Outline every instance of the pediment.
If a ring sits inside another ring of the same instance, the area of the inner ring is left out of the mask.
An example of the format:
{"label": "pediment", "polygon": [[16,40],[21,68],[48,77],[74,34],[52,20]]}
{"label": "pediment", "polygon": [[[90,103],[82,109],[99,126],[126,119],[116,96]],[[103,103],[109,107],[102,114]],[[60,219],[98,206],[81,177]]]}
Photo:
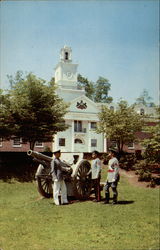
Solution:
{"label": "pediment", "polygon": [[69,108],[70,112],[85,113],[93,113],[97,114],[99,111],[98,105],[91,100],[87,97],[85,95],[81,95],[83,96],[80,96],[74,99],[70,102],[70,106]]}

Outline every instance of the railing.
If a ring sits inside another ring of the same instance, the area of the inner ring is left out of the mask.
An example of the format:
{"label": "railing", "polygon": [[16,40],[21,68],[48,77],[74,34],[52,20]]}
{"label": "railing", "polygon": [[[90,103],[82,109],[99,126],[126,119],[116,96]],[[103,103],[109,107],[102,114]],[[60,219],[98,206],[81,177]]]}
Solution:
{"label": "railing", "polygon": [[86,130],[88,129],[85,128],[81,128],[83,129],[75,129],[74,132],[86,133],[87,131]]}

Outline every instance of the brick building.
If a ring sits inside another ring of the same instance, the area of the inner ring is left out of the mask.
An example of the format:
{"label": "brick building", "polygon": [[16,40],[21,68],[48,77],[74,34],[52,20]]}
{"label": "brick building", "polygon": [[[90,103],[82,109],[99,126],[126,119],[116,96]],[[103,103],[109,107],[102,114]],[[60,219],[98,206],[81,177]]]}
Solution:
{"label": "brick building", "polygon": [[[12,140],[6,141],[2,141],[2,138],[0,141],[0,152],[27,152],[30,148],[29,143],[24,143],[26,144],[22,143],[22,142],[21,138],[15,138]],[[34,150],[40,152],[51,150],[52,150],[52,143],[50,142],[44,143],[40,142],[36,142]]]}

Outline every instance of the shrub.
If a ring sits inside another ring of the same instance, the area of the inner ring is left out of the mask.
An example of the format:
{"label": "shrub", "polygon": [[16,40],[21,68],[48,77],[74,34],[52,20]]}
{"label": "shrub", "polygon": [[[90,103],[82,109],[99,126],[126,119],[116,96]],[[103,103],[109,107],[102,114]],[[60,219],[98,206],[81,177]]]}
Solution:
{"label": "shrub", "polygon": [[140,160],[142,161],[138,161],[134,166],[135,174],[138,175],[138,181],[150,181],[152,177],[151,172],[150,166],[146,160]]}
{"label": "shrub", "polygon": [[121,168],[127,170],[127,171],[129,170],[133,170],[133,167],[137,160],[136,159],[135,155],[133,154],[123,154],[120,159],[119,161],[120,165]]}
{"label": "shrub", "polygon": [[148,171],[146,171],[142,169],[137,171],[140,171],[138,172],[139,178],[138,176],[138,181],[147,181],[145,182],[151,181],[152,176],[150,172]]}
{"label": "shrub", "polygon": [[156,185],[156,181],[153,179],[152,178],[149,186],[152,188],[154,188]]}
{"label": "shrub", "polygon": [[149,170],[149,166],[146,160],[140,160],[142,161],[137,161],[135,165],[133,167],[134,170],[141,170],[141,169],[145,170]]}
{"label": "shrub", "polygon": [[149,146],[151,145],[148,145],[148,146],[143,154],[143,156],[148,162],[155,163],[160,163],[160,150],[153,150],[155,149]]}

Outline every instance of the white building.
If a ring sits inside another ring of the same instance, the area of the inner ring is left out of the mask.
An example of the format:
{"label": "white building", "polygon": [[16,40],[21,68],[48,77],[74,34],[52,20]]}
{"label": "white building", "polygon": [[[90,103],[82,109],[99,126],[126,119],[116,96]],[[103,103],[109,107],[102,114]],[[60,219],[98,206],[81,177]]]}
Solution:
{"label": "white building", "polygon": [[72,63],[72,51],[70,47],[65,46],[61,49],[60,56],[60,62],[56,65],[55,70],[55,82],[57,85],[57,94],[66,102],[70,104],[69,111],[65,116],[65,122],[70,126],[66,131],[60,132],[55,136],[52,150],[59,148],[63,152],[92,152],[93,150],[97,150],[100,152],[104,152],[106,149],[106,143],[102,134],[96,134],[95,130],[98,120],[98,112],[99,114],[101,104],[95,103],[91,100],[85,96],[85,92],[84,89],[79,89],[77,85],[77,64]]}

